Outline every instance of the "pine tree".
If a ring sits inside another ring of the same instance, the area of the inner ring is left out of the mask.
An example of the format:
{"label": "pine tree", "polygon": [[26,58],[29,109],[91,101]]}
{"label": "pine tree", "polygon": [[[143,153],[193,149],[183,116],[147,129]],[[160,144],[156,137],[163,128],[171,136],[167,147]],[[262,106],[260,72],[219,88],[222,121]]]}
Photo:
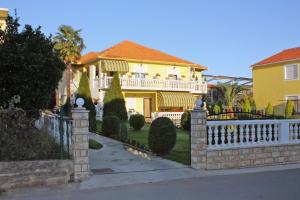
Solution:
{"label": "pine tree", "polygon": [[246,99],[244,105],[244,109],[243,107],[244,112],[251,112],[251,105],[249,99]]}
{"label": "pine tree", "polygon": [[128,118],[126,109],[124,97],[121,90],[121,87],[118,73],[115,73],[112,80],[111,85],[104,98],[104,104],[103,113],[103,117],[108,116],[106,115],[112,114],[116,115],[122,121],[127,121]]}
{"label": "pine tree", "polygon": [[273,108],[270,102],[269,102],[265,110],[265,114],[268,115],[273,115]]}
{"label": "pine tree", "polygon": [[285,117],[288,118],[292,116],[294,112],[294,105],[293,101],[289,100],[288,100],[286,105],[285,112]]}
{"label": "pine tree", "polygon": [[93,103],[90,90],[89,84],[89,80],[87,74],[87,72],[83,72],[83,73],[80,80],[79,87],[77,93],[77,98],[81,97],[82,98],[86,101],[85,102],[83,106],[88,110],[90,111],[89,114],[89,131],[96,131],[96,113],[95,106]]}

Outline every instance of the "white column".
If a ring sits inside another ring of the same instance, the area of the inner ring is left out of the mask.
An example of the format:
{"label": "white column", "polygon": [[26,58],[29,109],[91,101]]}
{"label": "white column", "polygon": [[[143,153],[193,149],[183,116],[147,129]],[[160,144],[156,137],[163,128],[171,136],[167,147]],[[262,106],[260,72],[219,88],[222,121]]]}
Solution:
{"label": "white column", "polygon": [[289,133],[290,135],[289,129],[290,131],[289,126],[289,122],[284,120],[282,120],[280,124],[279,131],[279,143],[289,143]]}

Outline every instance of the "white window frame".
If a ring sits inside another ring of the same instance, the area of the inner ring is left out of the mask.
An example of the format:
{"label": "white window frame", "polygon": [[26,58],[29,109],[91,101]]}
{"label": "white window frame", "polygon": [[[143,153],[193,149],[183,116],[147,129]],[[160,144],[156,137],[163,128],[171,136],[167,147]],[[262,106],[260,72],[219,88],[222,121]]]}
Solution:
{"label": "white window frame", "polygon": [[[294,80],[299,80],[299,65],[297,64],[286,64],[288,65],[284,65],[284,79],[289,81]],[[287,67],[291,67],[292,66],[296,66],[297,68],[297,78],[293,78],[289,79],[287,77]]]}

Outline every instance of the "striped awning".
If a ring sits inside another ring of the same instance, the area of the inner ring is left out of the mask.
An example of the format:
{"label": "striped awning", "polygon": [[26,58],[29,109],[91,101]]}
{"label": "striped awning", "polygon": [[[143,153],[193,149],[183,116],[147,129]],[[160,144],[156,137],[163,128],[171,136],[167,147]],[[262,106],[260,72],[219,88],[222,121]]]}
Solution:
{"label": "striped awning", "polygon": [[185,92],[158,92],[158,103],[159,107],[178,107],[189,108],[193,108],[195,104],[196,98],[193,94]]}
{"label": "striped awning", "polygon": [[109,72],[107,71],[116,72],[128,72],[129,70],[129,66],[127,62],[126,61],[118,60],[102,60],[101,65],[103,72]]}

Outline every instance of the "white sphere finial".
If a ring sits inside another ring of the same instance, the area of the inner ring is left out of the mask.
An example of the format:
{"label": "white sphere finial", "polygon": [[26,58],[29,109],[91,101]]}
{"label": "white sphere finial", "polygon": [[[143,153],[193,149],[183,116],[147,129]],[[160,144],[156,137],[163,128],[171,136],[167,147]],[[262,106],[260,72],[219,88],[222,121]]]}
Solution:
{"label": "white sphere finial", "polygon": [[203,103],[201,99],[198,98],[196,101],[196,107],[197,109],[201,109],[202,107],[202,103]]}
{"label": "white sphere finial", "polygon": [[82,98],[77,98],[76,103],[78,107],[78,108],[82,108],[82,107],[84,104],[84,99]]}

